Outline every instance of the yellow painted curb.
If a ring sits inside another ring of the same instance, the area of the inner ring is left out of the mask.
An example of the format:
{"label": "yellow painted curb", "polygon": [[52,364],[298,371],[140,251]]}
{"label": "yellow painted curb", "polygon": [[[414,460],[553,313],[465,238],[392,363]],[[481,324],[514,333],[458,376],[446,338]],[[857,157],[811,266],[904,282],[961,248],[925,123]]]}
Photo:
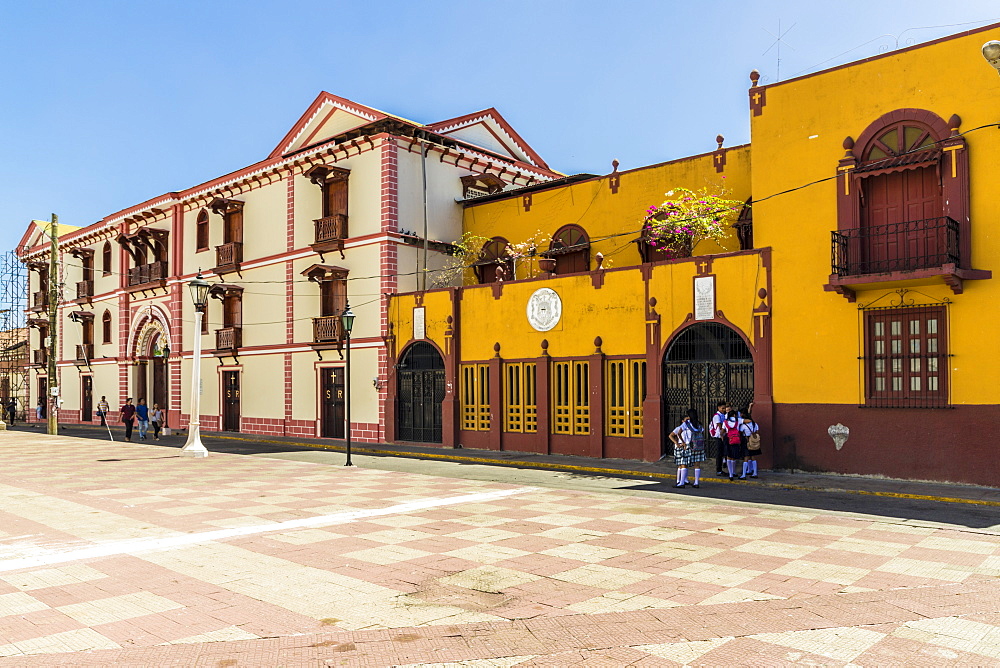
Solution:
{"label": "yellow painted curb", "polygon": [[[464,463],[496,465],[514,468],[525,468],[609,475],[628,478],[648,478],[674,480],[676,474],[666,473],[633,471],[544,462],[534,462],[519,460],[508,460],[406,451],[385,450],[374,448],[352,446],[352,453],[435,460]],[[777,482],[758,481],[752,483],[757,486],[804,491],[836,492],[859,495],[973,505],[1000,507],[1000,501],[981,500],[890,492],[886,492],[837,488],[821,488]],[[341,452],[346,452],[346,448],[341,446],[255,439],[226,436],[210,436],[215,438],[245,442],[264,443],[282,445],[290,445]]]}

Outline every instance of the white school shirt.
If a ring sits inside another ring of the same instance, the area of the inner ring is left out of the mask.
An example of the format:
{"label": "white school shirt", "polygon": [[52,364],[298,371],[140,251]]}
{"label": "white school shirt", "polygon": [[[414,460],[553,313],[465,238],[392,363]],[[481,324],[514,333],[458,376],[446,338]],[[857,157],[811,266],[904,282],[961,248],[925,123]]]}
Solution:
{"label": "white school shirt", "polygon": [[721,426],[725,418],[726,413],[718,412],[713,416],[709,432],[709,435],[716,438],[722,438]]}
{"label": "white school shirt", "polygon": [[745,436],[749,437],[750,435],[759,431],[759,426],[754,422],[740,424],[739,431]]}
{"label": "white school shirt", "polygon": [[693,434],[701,431],[704,429],[695,430],[689,419],[685,419],[672,433],[677,434],[685,445],[690,445],[693,439]]}
{"label": "white school shirt", "polygon": [[156,409],[151,412],[151,421],[159,423],[162,422],[163,413],[162,409]]}

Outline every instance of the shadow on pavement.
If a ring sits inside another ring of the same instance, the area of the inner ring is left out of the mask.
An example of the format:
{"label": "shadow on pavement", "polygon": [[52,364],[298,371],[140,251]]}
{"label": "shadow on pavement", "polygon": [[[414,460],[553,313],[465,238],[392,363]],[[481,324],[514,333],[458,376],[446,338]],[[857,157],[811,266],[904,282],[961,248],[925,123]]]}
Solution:
{"label": "shadow on pavement", "polygon": [[655,483],[631,485],[622,489],[662,492],[675,497],[707,497],[712,499],[769,504],[822,511],[851,512],[901,520],[954,524],[974,529],[990,528],[1000,524],[1000,507],[969,504],[962,504],[920,499],[897,498],[859,494],[857,492],[791,489],[774,484],[761,484],[757,482],[731,482],[710,477],[702,480],[700,489],[692,489],[690,485],[682,489],[674,488],[672,483]]}

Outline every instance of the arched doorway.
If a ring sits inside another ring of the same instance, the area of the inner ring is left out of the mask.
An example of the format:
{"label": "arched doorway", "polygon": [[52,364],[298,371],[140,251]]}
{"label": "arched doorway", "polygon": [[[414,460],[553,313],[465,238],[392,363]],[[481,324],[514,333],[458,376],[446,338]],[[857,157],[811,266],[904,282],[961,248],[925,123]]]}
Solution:
{"label": "arched doorway", "polygon": [[443,358],[433,346],[425,342],[417,342],[404,351],[397,365],[397,439],[407,441],[438,443],[442,442],[442,404],[445,392],[445,378]]}
{"label": "arched doorway", "polygon": [[141,397],[145,399],[150,407],[157,403],[161,409],[167,410],[169,406],[169,368],[168,363],[170,348],[165,316],[156,308],[150,307],[137,314],[133,321],[133,331],[137,332],[131,344],[131,353],[133,364],[131,390],[128,394],[133,397],[136,404]]}
{"label": "arched doorway", "polygon": [[[707,422],[714,413],[720,401],[727,401],[736,409],[746,408],[753,400],[754,388],[754,367],[751,352],[742,337],[727,325],[711,322],[697,324],[687,328],[671,343],[664,358],[663,369],[663,409],[665,434],[680,424],[688,408],[695,408],[703,422]],[[707,453],[713,458],[717,453]]]}

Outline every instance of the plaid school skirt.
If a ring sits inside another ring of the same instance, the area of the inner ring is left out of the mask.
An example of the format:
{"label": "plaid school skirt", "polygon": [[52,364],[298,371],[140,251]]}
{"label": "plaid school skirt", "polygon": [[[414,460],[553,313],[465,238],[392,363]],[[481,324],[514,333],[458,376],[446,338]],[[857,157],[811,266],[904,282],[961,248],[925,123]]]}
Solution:
{"label": "plaid school skirt", "polygon": [[677,466],[686,466],[699,463],[706,460],[704,445],[697,447],[692,444],[682,449],[680,448],[675,448],[675,461]]}

